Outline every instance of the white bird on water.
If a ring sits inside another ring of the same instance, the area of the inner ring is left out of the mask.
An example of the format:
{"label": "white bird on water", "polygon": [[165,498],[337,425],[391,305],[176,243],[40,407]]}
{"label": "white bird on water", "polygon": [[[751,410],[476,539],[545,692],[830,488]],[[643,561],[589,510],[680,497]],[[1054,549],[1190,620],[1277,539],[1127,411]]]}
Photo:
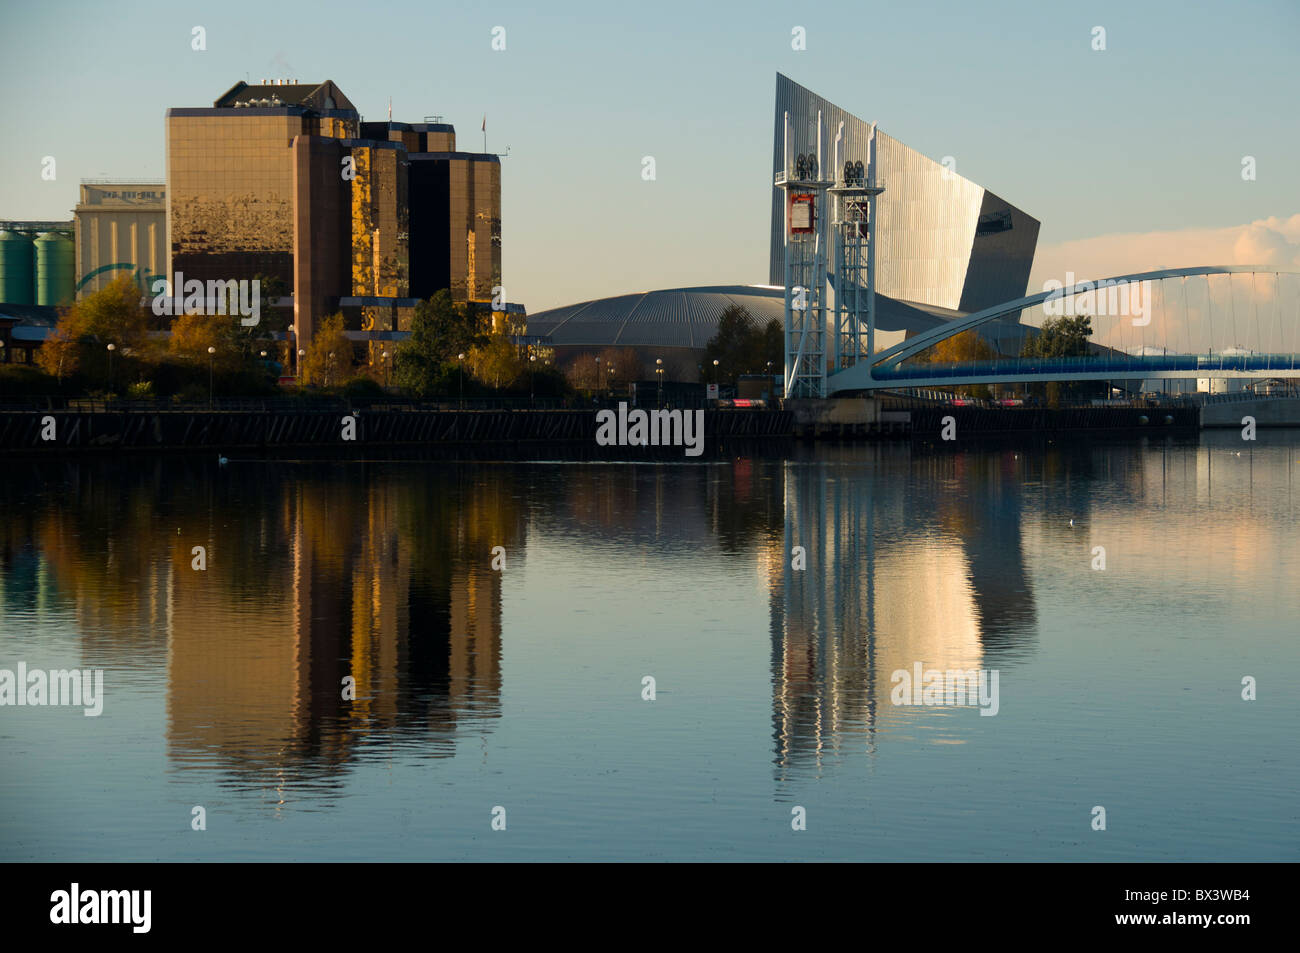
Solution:
{"label": "white bird on water", "polygon": [[1069,524],[1072,528],[1074,525],[1074,520],[1071,518],[1069,521]]}

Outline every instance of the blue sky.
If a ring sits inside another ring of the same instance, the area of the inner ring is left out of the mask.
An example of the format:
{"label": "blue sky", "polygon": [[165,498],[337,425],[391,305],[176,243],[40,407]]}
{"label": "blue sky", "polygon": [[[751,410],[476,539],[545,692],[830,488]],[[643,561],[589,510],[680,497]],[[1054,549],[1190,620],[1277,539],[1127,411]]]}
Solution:
{"label": "blue sky", "polygon": [[[336,81],[368,119],[383,119],[391,95],[395,120],[416,121],[437,113],[455,124],[462,148],[482,149],[481,119],[487,115],[489,148],[510,151],[503,180],[504,280],[510,297],[536,310],[601,295],[682,285],[766,280],[773,86],[779,70],[930,157],[954,156],[957,170],[1043,221],[1037,273],[1108,267],[1239,263],[1198,260],[1206,255],[1266,254],[1280,265],[1300,266],[1300,122],[1300,2],[864,3],[445,4],[437,3],[54,3],[6,4],[0,15],[0,75],[7,91],[0,127],[0,218],[69,218],[82,176],[163,177],[165,109],[208,105],[237,80],[267,76]],[[56,156],[57,181],[41,181],[41,159]],[[1248,154],[1256,159],[1257,180],[1242,181],[1241,162]],[[791,50],[792,27],[806,28],[808,50]],[[642,156],[655,156],[657,180],[641,180]],[[191,50],[191,29],[205,27],[207,51]],[[506,27],[506,50],[490,48],[494,26]],[[1092,50],[1093,27],[1105,27],[1107,50]]]}

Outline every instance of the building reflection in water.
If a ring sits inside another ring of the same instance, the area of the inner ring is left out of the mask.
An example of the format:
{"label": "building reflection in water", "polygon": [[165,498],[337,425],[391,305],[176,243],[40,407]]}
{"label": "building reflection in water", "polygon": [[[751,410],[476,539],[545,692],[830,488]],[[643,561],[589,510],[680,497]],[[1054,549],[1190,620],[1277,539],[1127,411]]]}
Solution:
{"label": "building reflection in water", "polygon": [[[259,537],[288,541],[270,598],[240,598],[221,607],[210,598],[210,585],[198,573],[176,574],[175,613],[189,623],[170,627],[168,687],[169,751],[175,761],[219,759],[227,766],[259,770],[288,763],[309,774],[329,774],[365,747],[403,745],[429,756],[452,755],[458,730],[499,715],[501,687],[501,575],[489,566],[492,546],[522,546],[522,522],[509,487],[457,481],[455,473],[359,474],[345,470],[333,477],[309,476],[289,482],[265,514]],[[213,560],[220,560],[220,532],[213,536]],[[355,698],[344,698],[349,677]]]}
{"label": "building reflection in water", "polygon": [[[774,762],[777,780],[814,773],[852,749],[873,752],[879,728],[905,719],[909,710],[891,705],[892,673],[921,662],[925,668],[965,670],[1003,666],[1029,647],[1036,615],[1020,539],[1021,503],[1017,458],[1012,454],[930,454],[889,446],[820,452],[814,461],[784,463],[784,527],[782,552],[769,554],[772,649]],[[795,546],[806,551],[807,570],[793,569]]]}
{"label": "building reflection in water", "polygon": [[[61,487],[8,526],[6,563],[38,579],[40,565],[71,603],[85,664],[165,675],[167,754],[176,768],[217,767],[231,783],[263,786],[306,779],[330,786],[341,783],[339,768],[366,753],[404,745],[419,757],[451,755],[459,732],[488,729],[501,710],[501,573],[491,570],[491,548],[523,549],[522,497],[509,470],[489,482],[467,480],[458,467],[234,463],[215,480],[209,467],[190,461],[162,459],[125,467],[93,461],[41,467],[38,485]],[[207,570],[192,569],[194,545],[206,547]],[[344,699],[346,677],[355,679],[355,699]]]}
{"label": "building reflection in water", "polygon": [[[165,698],[167,754],[173,767],[215,769],[226,782],[281,792],[301,781],[336,787],[359,760],[452,755],[470,735],[488,732],[502,711],[502,575],[490,569],[493,546],[524,559],[528,531],[561,538],[581,562],[609,547],[640,550],[656,572],[672,573],[678,554],[714,549],[723,560],[754,560],[764,582],[769,613],[774,774],[779,781],[815,775],[834,760],[873,751],[882,732],[933,719],[935,711],[893,707],[890,674],[897,669],[1008,669],[1034,650],[1038,615],[1025,553],[1086,552],[1094,538],[1118,538],[1136,513],[1160,518],[1159,532],[1128,534],[1124,556],[1132,566],[1217,539],[1218,560],[1188,558],[1179,593],[1211,588],[1225,558],[1244,569],[1278,546],[1286,513],[1252,501],[1257,485],[1267,500],[1291,500],[1292,456],[1238,457],[1203,435],[1199,446],[1055,446],[1028,452],[928,449],[921,445],[827,446],[787,459],[742,458],[691,466],[235,463],[218,472],[213,463],[173,458],[14,463],[0,480],[0,610],[39,629],[54,613],[67,613],[85,666],[107,668]],[[207,571],[190,569],[194,545],[207,546]],[[791,570],[791,550],[806,549],[807,570]],[[1281,593],[1294,582],[1280,572],[1265,581]],[[563,645],[563,617],[544,620]],[[344,699],[344,678],[355,679],[355,699]]]}

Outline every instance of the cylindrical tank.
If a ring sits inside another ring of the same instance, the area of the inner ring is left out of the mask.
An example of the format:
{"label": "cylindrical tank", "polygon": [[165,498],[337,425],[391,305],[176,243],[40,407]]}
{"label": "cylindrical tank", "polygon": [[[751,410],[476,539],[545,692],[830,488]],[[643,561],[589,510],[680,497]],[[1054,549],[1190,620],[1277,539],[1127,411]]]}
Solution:
{"label": "cylindrical tank", "polygon": [[0,231],[0,302],[11,304],[34,305],[34,249],[30,236],[18,232]]}
{"label": "cylindrical tank", "polygon": [[73,299],[75,288],[75,246],[71,240],[54,232],[48,232],[39,236],[34,242],[36,259],[36,304],[42,306],[53,306],[69,303]]}

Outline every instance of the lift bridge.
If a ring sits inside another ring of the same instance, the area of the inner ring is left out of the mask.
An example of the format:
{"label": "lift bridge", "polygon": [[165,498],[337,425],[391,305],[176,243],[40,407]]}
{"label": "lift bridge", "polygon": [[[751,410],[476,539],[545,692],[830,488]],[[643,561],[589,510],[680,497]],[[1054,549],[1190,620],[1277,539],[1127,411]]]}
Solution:
{"label": "lift bridge", "polygon": [[[870,127],[867,162],[845,155],[844,122],[838,124],[829,179],[824,174],[822,117],[818,112],[816,151],[790,158],[790,116],[784,115],[784,169],[775,177],[775,185],[785,191],[785,397],[827,397],[827,364],[836,371],[853,368],[874,352],[875,197],[885,190],[875,182],[875,124]],[[833,302],[827,303],[827,251],[833,264]]]}

